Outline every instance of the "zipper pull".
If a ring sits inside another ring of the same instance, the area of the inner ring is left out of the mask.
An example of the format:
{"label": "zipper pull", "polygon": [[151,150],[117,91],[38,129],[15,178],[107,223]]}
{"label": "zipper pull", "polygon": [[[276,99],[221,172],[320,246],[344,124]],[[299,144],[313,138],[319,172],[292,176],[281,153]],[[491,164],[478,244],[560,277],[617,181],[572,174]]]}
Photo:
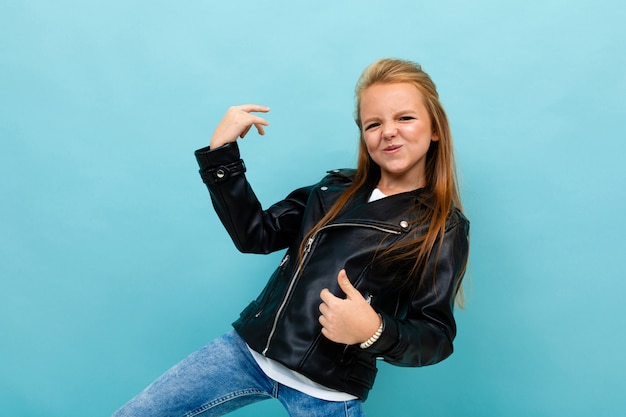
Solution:
{"label": "zipper pull", "polygon": [[371,305],[371,302],[373,298],[373,295],[372,294],[368,294],[366,298],[366,302]]}
{"label": "zipper pull", "polygon": [[304,252],[307,253],[310,251],[312,244],[314,240],[314,238],[312,237],[310,237],[307,242],[305,246]]}

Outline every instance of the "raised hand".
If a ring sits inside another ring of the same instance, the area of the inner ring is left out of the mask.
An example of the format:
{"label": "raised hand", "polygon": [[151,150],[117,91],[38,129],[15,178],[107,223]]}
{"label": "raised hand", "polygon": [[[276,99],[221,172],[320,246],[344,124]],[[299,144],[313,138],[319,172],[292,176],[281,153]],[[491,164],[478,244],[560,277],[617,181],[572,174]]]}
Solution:
{"label": "raised hand", "polygon": [[268,107],[252,104],[244,104],[246,105],[233,106],[229,108],[225,115],[215,129],[210,142],[210,148],[214,149],[227,143],[236,141],[239,137],[243,139],[253,125],[261,136],[265,134],[264,127],[270,125],[265,119],[251,113],[256,112],[268,113],[270,109]]}
{"label": "raised hand", "polygon": [[322,301],[319,308],[321,315],[318,320],[322,326],[322,334],[332,341],[344,344],[354,344],[363,342],[370,338],[379,328],[381,321],[379,316],[356,288],[352,285],[343,268],[338,274],[338,282],[341,289],[346,295],[345,299],[334,296],[327,288],[323,289],[320,294]]}

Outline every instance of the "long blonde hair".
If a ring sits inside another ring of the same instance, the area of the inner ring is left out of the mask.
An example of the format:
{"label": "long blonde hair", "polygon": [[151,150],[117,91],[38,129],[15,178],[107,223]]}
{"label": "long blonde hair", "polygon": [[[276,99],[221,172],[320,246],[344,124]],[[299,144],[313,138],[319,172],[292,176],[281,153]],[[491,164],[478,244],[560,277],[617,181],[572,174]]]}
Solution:
{"label": "long blonde hair", "polygon": [[[410,61],[395,59],[381,59],[368,66],[361,75],[356,85],[355,92],[356,105],[355,110],[355,120],[360,132],[357,168],[353,182],[318,223],[307,234],[305,241],[319,229],[333,220],[344,206],[356,193],[359,189],[367,184],[376,184],[380,178],[380,168],[370,157],[365,144],[360,114],[361,101],[364,91],[375,84],[409,83],[416,86],[423,96],[425,106],[430,116],[433,134],[440,140],[432,142],[427,153],[425,173],[426,179],[425,193],[428,203],[425,212],[416,221],[418,225],[428,225],[428,232],[411,240],[396,243],[382,253],[383,263],[388,265],[398,261],[411,263],[411,270],[402,284],[416,284],[409,279],[420,269],[424,267],[433,252],[438,256],[439,247],[435,248],[437,239],[441,243],[445,230],[446,220],[453,208],[462,209],[457,180],[451,132],[446,114],[440,102],[436,87],[428,74],[424,72],[419,64]],[[456,300],[462,305],[462,290]],[[460,274],[456,290],[460,290]]]}

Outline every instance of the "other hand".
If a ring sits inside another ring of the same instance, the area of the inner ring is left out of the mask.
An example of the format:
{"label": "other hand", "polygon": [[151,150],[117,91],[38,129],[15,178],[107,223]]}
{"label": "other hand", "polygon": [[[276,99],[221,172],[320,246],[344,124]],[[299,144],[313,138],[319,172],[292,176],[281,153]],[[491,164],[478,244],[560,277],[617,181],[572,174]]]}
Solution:
{"label": "other hand", "polygon": [[261,136],[265,134],[264,127],[270,125],[265,119],[254,114],[251,112],[259,112],[266,113],[270,111],[269,107],[252,104],[246,104],[244,105],[234,106],[230,107],[223,118],[215,129],[210,142],[210,148],[213,149],[228,143],[236,141],[239,137],[243,139],[253,125]]}

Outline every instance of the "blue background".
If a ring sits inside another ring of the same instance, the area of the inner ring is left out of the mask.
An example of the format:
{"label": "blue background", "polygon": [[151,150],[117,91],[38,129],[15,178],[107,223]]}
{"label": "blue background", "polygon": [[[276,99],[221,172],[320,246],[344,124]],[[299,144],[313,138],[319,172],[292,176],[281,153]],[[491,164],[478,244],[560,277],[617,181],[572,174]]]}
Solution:
{"label": "blue background", "polygon": [[[0,1],[0,411],[7,416],[107,416],[175,362],[221,333],[260,289],[281,255],[242,255],[236,251],[218,221],[197,171],[193,151],[208,144],[212,130],[229,105],[251,102],[271,106],[266,137],[250,134],[241,145],[249,176],[263,204],[269,205],[296,187],[316,182],[326,169],[355,165],[357,130],[352,120],[354,83],[364,67],[377,58],[391,56],[420,61],[436,82],[453,126],[466,211],[473,224],[467,310],[457,312],[459,328],[455,355],[437,366],[406,370],[382,364],[375,387],[365,406],[369,416],[619,416],[626,407],[624,227],[626,169],[623,164],[626,111],[626,3],[618,0],[572,1],[321,1],[315,2],[90,0]],[[236,412],[237,416],[286,415],[277,402],[267,402]]]}

